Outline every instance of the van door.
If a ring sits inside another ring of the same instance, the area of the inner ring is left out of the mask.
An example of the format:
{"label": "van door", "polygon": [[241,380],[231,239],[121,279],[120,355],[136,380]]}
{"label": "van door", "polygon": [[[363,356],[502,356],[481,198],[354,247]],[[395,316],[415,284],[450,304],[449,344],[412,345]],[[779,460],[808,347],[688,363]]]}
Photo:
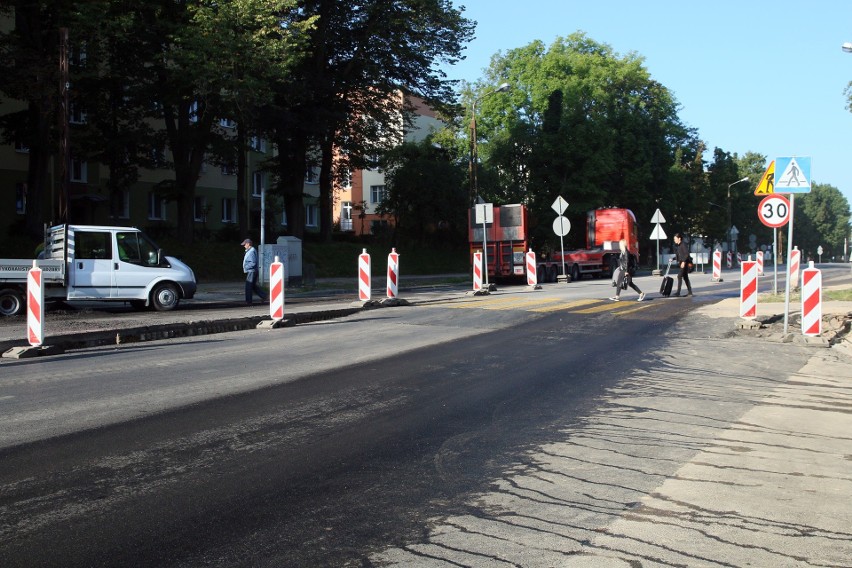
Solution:
{"label": "van door", "polygon": [[160,265],[157,246],[139,231],[116,231],[116,256],[114,279],[115,283],[114,298],[135,299],[146,299],[146,290],[150,283],[167,271],[166,267]]}
{"label": "van door", "polygon": [[70,271],[68,299],[101,299],[110,297],[114,283],[113,276],[113,260],[112,233],[108,231],[99,231],[89,230],[81,231],[73,230],[73,253],[69,251],[72,259]]}

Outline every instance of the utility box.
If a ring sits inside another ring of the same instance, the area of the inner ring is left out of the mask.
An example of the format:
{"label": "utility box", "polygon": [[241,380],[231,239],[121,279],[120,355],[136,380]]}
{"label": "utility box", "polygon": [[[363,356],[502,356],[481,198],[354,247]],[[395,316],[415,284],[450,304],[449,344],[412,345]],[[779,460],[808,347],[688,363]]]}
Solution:
{"label": "utility box", "polygon": [[274,261],[276,255],[280,260],[284,264],[285,276],[285,286],[299,286],[302,282],[302,244],[300,239],[290,236],[278,237],[276,244],[263,245],[261,248],[262,262],[263,269],[261,275],[262,282],[268,282],[270,266]]}

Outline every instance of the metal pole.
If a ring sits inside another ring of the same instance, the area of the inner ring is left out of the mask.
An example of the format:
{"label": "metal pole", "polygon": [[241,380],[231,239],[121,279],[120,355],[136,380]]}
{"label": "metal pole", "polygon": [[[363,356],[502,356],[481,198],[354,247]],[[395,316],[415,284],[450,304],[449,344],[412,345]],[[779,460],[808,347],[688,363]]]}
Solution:
{"label": "metal pole", "polygon": [[777,228],[773,228],[773,247],[774,269],[773,295],[777,295],[778,291],[778,253],[777,255],[778,247],[778,232]]}
{"label": "metal pole", "polygon": [[483,265],[484,269],[485,289],[486,291],[490,291],[489,288],[490,287],[488,277],[488,259],[487,248],[486,225],[486,221],[485,208],[483,204],[482,211],[482,217],[483,221],[482,225],[483,229]]}
{"label": "metal pole", "polygon": [[788,331],[790,294],[790,259],[792,251],[794,210],[794,194],[790,194],[790,210],[788,228],[788,236],[786,264],[787,268],[787,274],[785,279],[786,283],[785,288],[785,302],[784,319],[783,332],[785,336]]}

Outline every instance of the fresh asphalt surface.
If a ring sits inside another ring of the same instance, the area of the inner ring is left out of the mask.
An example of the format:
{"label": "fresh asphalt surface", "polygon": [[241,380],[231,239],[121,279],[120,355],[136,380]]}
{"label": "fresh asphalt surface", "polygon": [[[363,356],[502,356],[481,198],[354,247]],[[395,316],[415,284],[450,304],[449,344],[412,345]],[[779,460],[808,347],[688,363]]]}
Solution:
{"label": "fresh asphalt surface", "polygon": [[[0,563],[4,566],[360,566],[384,563],[417,566],[566,566],[581,553],[600,552],[595,535],[633,510],[664,481],[809,359],[806,348],[762,343],[734,336],[730,318],[715,319],[693,313],[695,308],[731,294],[732,286],[687,299],[654,299],[650,302],[588,303],[565,309],[469,306],[463,301],[364,312],[352,317],[270,332],[254,331],[74,352],[51,360],[4,361],[0,368],[4,440],[0,458]],[[641,539],[608,548],[639,565],[742,565],[756,557],[774,566],[799,565],[804,539],[790,550],[771,541],[780,527],[754,520],[751,532],[760,545],[716,538],[716,547],[738,549],[741,556],[711,563],[711,555],[684,542],[645,552]],[[852,540],[848,529],[823,538]],[[124,405],[126,413],[110,417],[106,408]],[[87,415],[102,414],[86,429]],[[598,557],[587,566],[611,565]],[[835,561],[800,565],[844,565]]]}

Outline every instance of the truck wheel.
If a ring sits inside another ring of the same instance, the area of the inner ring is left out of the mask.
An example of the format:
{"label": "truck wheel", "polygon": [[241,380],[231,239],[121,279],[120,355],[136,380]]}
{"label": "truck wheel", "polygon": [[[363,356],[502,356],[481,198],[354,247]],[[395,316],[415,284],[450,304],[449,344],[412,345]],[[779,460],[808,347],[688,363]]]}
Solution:
{"label": "truck wheel", "polygon": [[582,278],[579,267],[576,263],[572,266],[571,273],[571,280],[574,281],[578,281]]}
{"label": "truck wheel", "polygon": [[155,311],[169,311],[177,307],[180,298],[177,289],[174,284],[166,283],[156,285],[151,293],[151,305]]}
{"label": "truck wheel", "polygon": [[0,291],[0,315],[5,316],[13,316],[24,312],[24,297],[20,291],[13,289],[4,289]]}

